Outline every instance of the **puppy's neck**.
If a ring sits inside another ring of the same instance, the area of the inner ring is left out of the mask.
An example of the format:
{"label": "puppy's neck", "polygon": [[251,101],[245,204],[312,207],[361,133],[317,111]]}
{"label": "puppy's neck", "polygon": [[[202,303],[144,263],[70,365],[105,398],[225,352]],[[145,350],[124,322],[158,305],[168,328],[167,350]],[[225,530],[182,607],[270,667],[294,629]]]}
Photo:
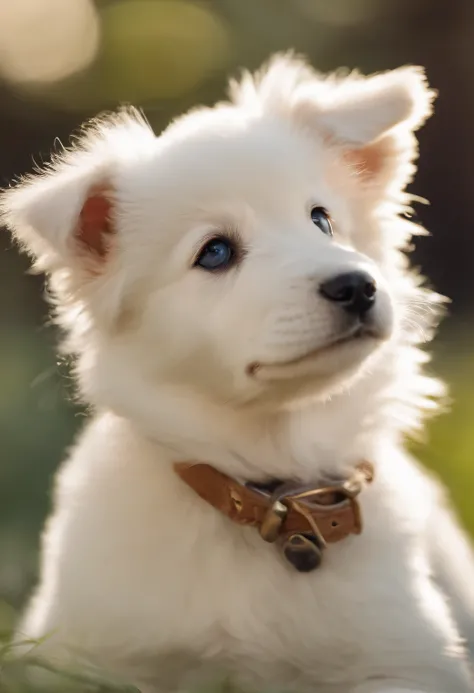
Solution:
{"label": "puppy's neck", "polygon": [[183,390],[176,386],[162,386],[152,411],[145,406],[137,418],[133,417],[132,424],[145,437],[166,450],[166,457],[172,461],[196,461],[210,464],[230,475],[247,480],[258,480],[266,478],[296,478],[307,482],[327,472],[342,472],[363,459],[371,459],[377,444],[372,427],[364,422],[363,408],[347,402],[343,396],[338,402],[306,402],[289,410],[274,412],[237,409],[214,402],[194,392]]}

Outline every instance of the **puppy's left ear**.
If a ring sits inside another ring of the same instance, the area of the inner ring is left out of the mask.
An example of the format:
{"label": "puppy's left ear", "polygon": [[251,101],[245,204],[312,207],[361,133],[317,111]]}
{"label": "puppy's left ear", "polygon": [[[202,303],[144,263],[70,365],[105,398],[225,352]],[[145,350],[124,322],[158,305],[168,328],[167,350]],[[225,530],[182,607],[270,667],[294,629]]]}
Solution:
{"label": "puppy's left ear", "polygon": [[[412,163],[417,154],[417,144],[413,134],[431,114],[435,92],[428,88],[423,69],[419,67],[405,67],[400,69],[366,78],[358,76],[345,78],[334,82],[328,81],[318,95],[317,112],[312,115],[329,143],[341,147],[346,161],[351,165],[361,181],[367,186],[383,187],[395,185],[399,190],[404,188],[412,176],[414,169]],[[309,115],[310,105],[304,98],[299,107]]]}

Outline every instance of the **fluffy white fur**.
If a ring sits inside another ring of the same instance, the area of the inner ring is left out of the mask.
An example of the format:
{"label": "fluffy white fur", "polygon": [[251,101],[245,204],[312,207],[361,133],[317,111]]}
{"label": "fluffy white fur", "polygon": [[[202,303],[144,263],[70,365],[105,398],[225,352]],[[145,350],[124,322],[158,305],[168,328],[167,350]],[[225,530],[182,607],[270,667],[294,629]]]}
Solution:
{"label": "fluffy white fur", "polygon": [[[204,682],[228,679],[242,689],[332,693],[464,693],[473,689],[462,639],[474,634],[474,564],[467,540],[445,508],[441,491],[403,451],[404,433],[418,427],[441,387],[420,372],[424,357],[417,346],[429,333],[439,299],[421,287],[403,253],[417,228],[400,215],[410,207],[404,188],[413,174],[416,144],[413,134],[431,112],[432,95],[419,68],[406,68],[367,78],[356,75],[323,77],[295,57],[279,56],[258,74],[231,85],[231,101],[194,111],[178,119],[157,139],[139,113],[131,110],[93,122],[71,150],[60,155],[51,168],[26,179],[2,195],[2,214],[15,237],[49,276],[58,319],[67,334],[65,349],[75,356],[80,391],[95,413],[58,475],[53,512],[44,534],[40,584],[19,628],[19,637],[43,637],[43,655],[54,658],[82,657],[139,685],[146,691],[183,691]],[[370,459],[376,467],[376,482],[361,495],[364,533],[328,548],[319,571],[299,575],[254,529],[237,527],[194,495],[172,472],[174,460],[202,460],[242,479],[295,478],[307,481],[350,468],[361,459]],[[379,335],[324,350],[345,328],[343,311],[318,295],[319,283],[335,274],[363,267],[379,282],[374,317]],[[113,232],[105,259],[97,257],[78,241],[78,217],[87,197],[98,186],[108,192]],[[212,275],[192,265],[200,246],[215,233],[232,234],[245,249],[239,266]],[[334,238],[326,237],[310,220],[311,205],[323,205],[333,217]],[[263,365],[253,373],[247,367],[257,361]]]}

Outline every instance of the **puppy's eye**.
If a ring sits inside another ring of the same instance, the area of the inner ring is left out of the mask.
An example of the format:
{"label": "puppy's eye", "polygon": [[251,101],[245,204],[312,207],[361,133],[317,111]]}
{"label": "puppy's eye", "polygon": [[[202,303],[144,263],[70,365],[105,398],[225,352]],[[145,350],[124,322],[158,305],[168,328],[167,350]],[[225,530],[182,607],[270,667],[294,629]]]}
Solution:
{"label": "puppy's eye", "polygon": [[193,266],[198,266],[208,271],[214,271],[228,269],[233,263],[235,259],[235,250],[233,245],[230,240],[224,237],[218,237],[209,241],[201,250]]}
{"label": "puppy's eye", "polygon": [[331,221],[328,212],[322,207],[315,206],[311,210],[311,218],[314,224],[324,233],[329,236],[333,236],[333,231]]}

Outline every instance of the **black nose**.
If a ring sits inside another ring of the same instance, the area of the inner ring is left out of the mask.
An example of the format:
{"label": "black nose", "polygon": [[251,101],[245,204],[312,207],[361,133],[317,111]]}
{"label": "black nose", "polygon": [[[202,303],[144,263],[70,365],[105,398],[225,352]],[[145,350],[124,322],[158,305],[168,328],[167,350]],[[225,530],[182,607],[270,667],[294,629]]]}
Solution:
{"label": "black nose", "polygon": [[348,312],[361,315],[365,314],[375,304],[376,286],[375,280],[368,273],[361,271],[355,271],[338,275],[322,283],[320,287],[320,293],[327,299],[338,303]]}

